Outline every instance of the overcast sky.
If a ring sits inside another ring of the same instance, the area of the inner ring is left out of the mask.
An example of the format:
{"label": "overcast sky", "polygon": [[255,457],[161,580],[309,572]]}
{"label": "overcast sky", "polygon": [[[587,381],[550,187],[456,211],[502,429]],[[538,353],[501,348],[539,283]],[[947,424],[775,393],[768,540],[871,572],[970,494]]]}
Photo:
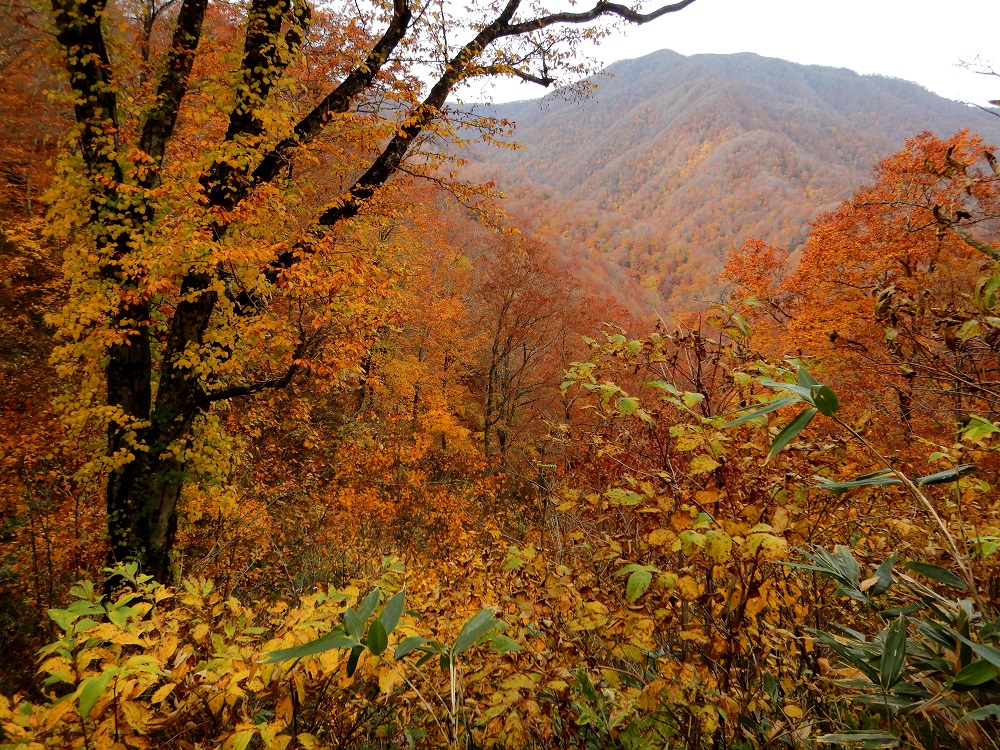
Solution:
{"label": "overcast sky", "polygon": [[[865,74],[880,74],[914,81],[947,98],[985,105],[990,99],[1000,99],[1000,78],[974,74],[957,66],[960,60],[970,61],[979,56],[1000,71],[1000,0],[835,0],[697,0],[692,6],[641,27],[632,27],[604,42],[592,52],[602,65],[667,48],[683,54],[751,52],[801,63],[843,67]],[[537,86],[512,82],[493,92],[495,101],[535,98],[545,93]],[[648,0],[643,7],[650,10],[656,5]]]}

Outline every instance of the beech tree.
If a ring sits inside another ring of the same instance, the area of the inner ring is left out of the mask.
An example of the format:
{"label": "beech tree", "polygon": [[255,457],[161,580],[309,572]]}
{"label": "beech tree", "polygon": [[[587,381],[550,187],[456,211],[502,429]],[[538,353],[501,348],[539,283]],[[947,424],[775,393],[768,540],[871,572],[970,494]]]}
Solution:
{"label": "beech tree", "polygon": [[380,293],[392,271],[370,249],[379,245],[379,216],[405,213],[401,177],[433,170],[440,158],[420,145],[448,133],[454,118],[446,104],[458,85],[477,77],[514,77],[547,86],[578,70],[573,55],[580,41],[603,34],[609,23],[644,24],[692,4],[683,0],[644,11],[603,0],[584,10],[553,11],[543,2],[483,1],[454,12],[442,3],[413,0],[315,7],[306,0],[253,0],[238,4],[192,0],[111,4],[104,0],[51,0],[51,22],[68,78],[76,126],[69,138],[52,211],[53,226],[71,239],[65,265],[72,299],[55,319],[63,342],[56,355],[63,371],[78,378],[82,385],[64,405],[70,426],[106,429],[107,443],[91,468],[105,478],[110,561],[135,560],[161,580],[167,578],[181,490],[223,441],[219,416],[228,400],[282,387],[308,371],[337,378],[364,353],[365,332],[377,327]]}

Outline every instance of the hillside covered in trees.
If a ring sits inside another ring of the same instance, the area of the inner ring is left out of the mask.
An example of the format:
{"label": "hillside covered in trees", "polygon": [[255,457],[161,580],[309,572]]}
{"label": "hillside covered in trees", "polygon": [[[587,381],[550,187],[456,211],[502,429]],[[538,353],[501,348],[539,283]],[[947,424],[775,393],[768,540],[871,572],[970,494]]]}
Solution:
{"label": "hillside covered in trees", "polygon": [[[751,750],[898,747],[907,750],[997,750],[1000,723],[1000,197],[997,118],[943,101],[912,85],[745,56],[684,58],[668,53],[615,66],[616,78],[591,102],[511,105],[507,114],[465,113],[450,98],[465,80],[500,76],[558,85],[580,79],[579,46],[611,24],[667,23],[694,0],[637,8],[604,2],[572,8],[513,0],[457,8],[437,2],[311,3],[306,0],[56,0],[38,5],[14,1],[0,10],[0,750],[309,750],[462,748]],[[480,145],[508,132],[514,114],[529,149],[487,159]],[[643,291],[668,297],[674,314],[649,315]],[[488,182],[508,175],[513,186],[505,202]]]}
{"label": "hillside covered in trees", "polygon": [[493,106],[486,111],[516,123],[517,150],[476,147],[468,156],[474,176],[494,179],[538,230],[556,238],[562,251],[603,269],[594,273],[615,279],[621,289],[638,288],[674,312],[703,307],[706,300],[716,300],[716,279],[732,246],[755,236],[793,253],[806,239],[808,223],[843,200],[870,177],[873,164],[922,130],[949,134],[968,128],[991,142],[1000,140],[1000,120],[979,109],[945,99],[907,81],[855,74],[850,70],[801,65],[751,54],[683,56],[667,50],[615,64],[593,81],[599,88],[582,104],[553,93],[543,99]]}

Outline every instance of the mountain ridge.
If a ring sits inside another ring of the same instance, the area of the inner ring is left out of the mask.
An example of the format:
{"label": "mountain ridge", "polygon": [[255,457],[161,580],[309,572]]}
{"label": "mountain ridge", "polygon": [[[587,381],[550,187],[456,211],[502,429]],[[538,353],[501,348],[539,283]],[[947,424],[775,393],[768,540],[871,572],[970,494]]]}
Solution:
{"label": "mountain ridge", "polygon": [[540,99],[476,108],[516,122],[515,140],[524,148],[512,151],[474,147],[469,154],[469,174],[489,177],[512,196],[515,209],[569,252],[610,266],[621,279],[642,284],[655,300],[676,309],[698,307],[712,286],[730,246],[756,235],[793,253],[804,239],[811,219],[839,204],[868,178],[875,163],[903,147],[905,139],[928,129],[944,136],[965,128],[981,132],[986,142],[1000,142],[1000,118],[943,97],[901,79],[862,75],[848,69],[798,64],[750,53],[686,55],[664,50],[609,66],[594,95],[583,103],[566,102],[556,93]]}

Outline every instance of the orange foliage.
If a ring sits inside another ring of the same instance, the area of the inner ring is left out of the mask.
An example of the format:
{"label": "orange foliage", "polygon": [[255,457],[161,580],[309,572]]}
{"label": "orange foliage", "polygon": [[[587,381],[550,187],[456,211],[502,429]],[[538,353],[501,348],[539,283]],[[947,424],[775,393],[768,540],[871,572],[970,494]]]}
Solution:
{"label": "orange foliage", "polygon": [[775,297],[779,284],[787,273],[787,259],[784,253],[773,246],[757,238],[750,238],[739,249],[732,251],[720,277],[738,286],[741,294],[747,294],[763,300],[769,300]]}

